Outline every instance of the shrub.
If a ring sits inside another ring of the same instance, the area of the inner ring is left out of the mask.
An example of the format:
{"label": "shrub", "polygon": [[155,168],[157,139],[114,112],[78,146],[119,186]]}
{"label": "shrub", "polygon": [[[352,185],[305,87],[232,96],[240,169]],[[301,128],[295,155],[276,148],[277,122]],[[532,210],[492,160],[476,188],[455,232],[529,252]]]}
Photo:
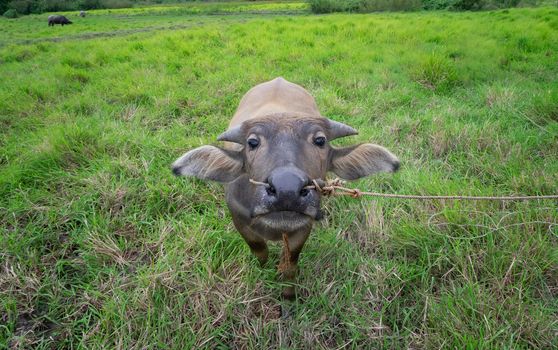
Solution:
{"label": "shrub", "polygon": [[0,13],[4,13],[8,10],[8,6],[9,0],[0,0]]}
{"label": "shrub", "polygon": [[8,5],[10,9],[12,9],[16,10],[18,14],[42,13],[42,5],[40,2],[31,0],[17,0],[15,1],[11,1]]}
{"label": "shrub", "polygon": [[449,9],[453,9],[453,6],[456,1],[457,0],[423,0],[422,3],[423,8],[427,10],[438,10]]}
{"label": "shrub", "polygon": [[5,11],[3,15],[4,17],[11,18],[17,18],[18,16],[17,11],[14,9],[10,9],[6,11]]}
{"label": "shrub", "polygon": [[349,10],[348,5],[348,1],[338,0],[309,0],[310,7],[312,12],[317,13],[324,13],[343,12]]}
{"label": "shrub", "polygon": [[102,8],[113,8],[111,9],[118,8],[128,8],[133,6],[133,2],[129,0],[101,0],[101,4]]}
{"label": "shrub", "polygon": [[381,11],[408,11],[420,9],[422,6],[421,0],[309,0],[310,7],[312,12],[317,13],[348,12],[359,12],[363,13]]}
{"label": "shrub", "polygon": [[129,0],[82,0],[79,7],[84,10],[100,9],[111,8],[127,8],[133,6],[133,2]]}
{"label": "shrub", "polygon": [[[14,10],[18,14],[24,14],[48,12],[67,11],[73,11],[79,9],[86,9],[121,8],[131,7],[135,4],[133,0],[82,0],[78,1],[72,0],[14,0],[10,1],[4,0],[0,0],[0,13],[5,13],[6,10]],[[13,11],[7,14],[13,16]]]}
{"label": "shrub", "polygon": [[357,12],[393,11],[412,11],[420,9],[422,6],[421,0],[361,0],[358,5]]}
{"label": "shrub", "polygon": [[457,0],[453,5],[453,9],[460,10],[481,10],[485,5],[485,1],[483,0]]}
{"label": "shrub", "polygon": [[80,3],[79,8],[85,10],[99,9],[102,8],[102,5],[100,0],[82,0]]}
{"label": "shrub", "polygon": [[463,11],[515,7],[523,3],[527,3],[533,5],[541,0],[308,0],[312,12],[317,13],[348,12],[361,12],[392,11],[411,11],[421,9],[433,10],[442,9],[446,9]]}
{"label": "shrub", "polygon": [[75,1],[69,0],[44,0],[43,10],[46,12],[67,11],[72,11],[77,9],[77,5]]}
{"label": "shrub", "polygon": [[[487,0],[487,4],[491,4],[494,7],[498,8],[502,8],[517,7],[523,1],[519,0]],[[540,1],[534,0],[528,0],[524,2],[531,5],[535,5]]]}

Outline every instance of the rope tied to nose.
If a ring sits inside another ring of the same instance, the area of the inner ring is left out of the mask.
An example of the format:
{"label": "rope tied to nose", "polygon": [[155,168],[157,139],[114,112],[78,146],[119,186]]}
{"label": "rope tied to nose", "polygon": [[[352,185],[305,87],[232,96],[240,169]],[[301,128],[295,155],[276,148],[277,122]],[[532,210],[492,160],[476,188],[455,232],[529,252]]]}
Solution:
{"label": "rope tied to nose", "polygon": [[346,188],[342,186],[345,182],[339,178],[335,178],[326,182],[320,179],[316,180],[316,179],[312,180],[313,185],[307,186],[307,188],[311,187],[325,196],[341,195],[341,193],[335,193],[336,189],[344,189],[346,194],[351,196],[353,198],[358,198],[362,196],[362,192],[357,188],[353,189]]}
{"label": "rope tied to nose", "polygon": [[[412,199],[419,199],[423,200],[430,199],[444,199],[467,200],[497,200],[501,201],[524,200],[558,199],[558,195],[521,196],[475,196],[453,195],[416,195],[394,194],[362,191],[356,188],[349,188],[342,186],[346,183],[338,178],[337,178],[326,181],[319,179],[312,179],[312,185],[305,186],[306,189],[314,189],[324,196],[338,196],[345,195],[350,196],[353,198],[359,198],[365,196],[389,198]],[[249,180],[252,184],[264,186],[267,188],[271,187],[270,183],[261,182],[250,179]]]}

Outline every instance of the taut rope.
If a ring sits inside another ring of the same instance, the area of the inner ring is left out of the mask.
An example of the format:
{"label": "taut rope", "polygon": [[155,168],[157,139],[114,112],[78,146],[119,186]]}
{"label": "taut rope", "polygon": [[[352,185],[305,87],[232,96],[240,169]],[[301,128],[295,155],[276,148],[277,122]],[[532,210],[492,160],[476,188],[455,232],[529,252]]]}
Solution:
{"label": "taut rope", "polygon": [[[316,179],[312,180],[313,185],[306,186],[307,189],[314,189],[325,196],[339,196],[346,195],[355,198],[359,198],[363,196],[367,196],[389,198],[428,200],[434,199],[461,200],[477,200],[510,201],[517,200],[522,201],[548,199],[558,199],[558,195],[521,196],[476,196],[454,195],[417,195],[395,194],[372,192],[362,191],[355,188],[348,188],[341,186],[345,183],[337,178],[332,180],[324,181],[320,179]],[[270,184],[249,179],[252,184],[270,187]]]}

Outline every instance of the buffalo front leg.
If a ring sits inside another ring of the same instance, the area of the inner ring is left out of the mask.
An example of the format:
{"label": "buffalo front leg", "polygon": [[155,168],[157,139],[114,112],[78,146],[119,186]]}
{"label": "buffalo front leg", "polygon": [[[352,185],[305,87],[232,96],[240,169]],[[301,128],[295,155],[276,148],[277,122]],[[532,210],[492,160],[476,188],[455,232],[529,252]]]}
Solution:
{"label": "buffalo front leg", "polygon": [[259,262],[262,267],[268,260],[268,250],[266,242],[262,239],[256,240],[249,240],[244,237],[252,252],[257,258]]}
{"label": "buffalo front leg", "polygon": [[262,267],[268,260],[268,256],[269,256],[267,244],[266,244],[265,240],[249,232],[244,231],[240,231],[241,234],[245,241],[248,245],[251,251],[256,257]]}
{"label": "buffalo front leg", "polygon": [[259,236],[255,234],[252,230],[248,228],[246,223],[236,217],[233,216],[233,222],[238,231],[248,245],[251,251],[256,257],[262,266],[267,262],[269,253],[268,252],[268,248],[265,240]]}
{"label": "buffalo front leg", "polygon": [[283,248],[278,269],[281,274],[281,279],[288,284],[282,291],[282,296],[284,299],[293,300],[296,298],[296,293],[294,284],[298,271],[298,261],[300,253],[309,234],[309,232],[304,234],[300,233],[289,237],[286,233],[282,235],[283,241]]}

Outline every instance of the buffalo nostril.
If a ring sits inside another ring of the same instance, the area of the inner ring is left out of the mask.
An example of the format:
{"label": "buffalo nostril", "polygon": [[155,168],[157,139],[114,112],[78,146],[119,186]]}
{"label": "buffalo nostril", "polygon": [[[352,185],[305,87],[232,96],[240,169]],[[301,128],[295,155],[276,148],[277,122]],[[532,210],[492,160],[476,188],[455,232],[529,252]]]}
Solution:
{"label": "buffalo nostril", "polygon": [[274,186],[273,185],[269,185],[266,189],[266,191],[268,195],[272,196],[276,194],[276,190]]}
{"label": "buffalo nostril", "polygon": [[300,196],[305,197],[309,194],[309,190],[307,188],[303,188],[300,192]]}

